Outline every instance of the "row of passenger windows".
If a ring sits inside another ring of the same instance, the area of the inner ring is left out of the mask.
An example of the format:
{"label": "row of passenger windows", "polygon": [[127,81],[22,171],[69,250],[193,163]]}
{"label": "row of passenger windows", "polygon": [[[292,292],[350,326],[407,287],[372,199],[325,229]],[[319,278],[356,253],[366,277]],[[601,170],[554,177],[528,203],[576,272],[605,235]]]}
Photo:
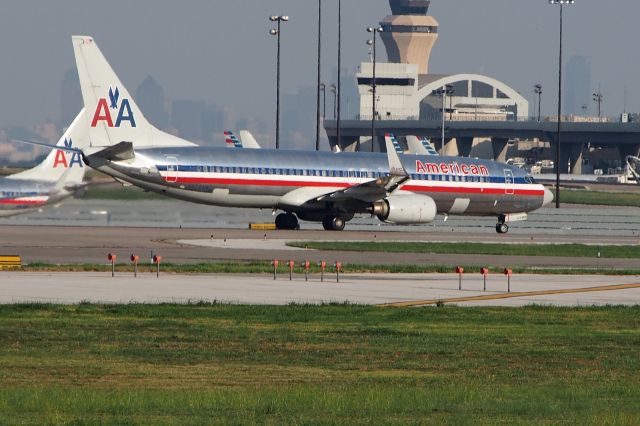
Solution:
{"label": "row of passenger windows", "polygon": [[372,171],[342,170],[321,170],[299,169],[268,168],[246,167],[201,166],[180,166],[178,171],[197,172],[230,173],[273,175],[304,176],[325,177],[343,177],[366,178],[376,178],[386,176],[386,173]]}
{"label": "row of passenger windows", "polygon": [[[324,170],[273,168],[243,167],[209,166],[180,166],[179,171],[191,172],[230,173],[269,175],[302,176],[325,177],[369,178],[379,178],[388,176],[388,173],[375,171],[339,170]],[[411,180],[430,181],[453,182],[465,182],[486,183],[491,182],[500,183],[504,183],[504,178],[497,177],[492,179],[490,176],[460,175],[443,175],[421,174],[410,174]],[[527,183],[534,183],[532,178],[527,177],[523,180]],[[170,165],[167,170],[172,170]],[[521,179],[515,179],[516,183]]]}
{"label": "row of passenger windows", "polygon": [[448,175],[433,175],[415,174],[410,175],[412,180],[435,181],[460,182],[491,182],[491,178],[488,176],[470,176]]}
{"label": "row of passenger windows", "polygon": [[8,192],[1,192],[0,194],[0,198],[19,197],[37,196],[39,194],[36,192],[12,192],[6,191]]}

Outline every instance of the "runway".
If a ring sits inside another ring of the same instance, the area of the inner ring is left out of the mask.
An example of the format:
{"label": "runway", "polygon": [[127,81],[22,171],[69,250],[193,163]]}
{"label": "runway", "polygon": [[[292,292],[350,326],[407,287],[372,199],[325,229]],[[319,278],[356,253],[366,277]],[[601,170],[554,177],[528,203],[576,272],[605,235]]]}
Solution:
{"label": "runway", "polygon": [[[483,291],[483,278],[478,274],[464,276],[462,291],[458,290],[458,276],[454,274],[343,275],[337,284],[335,275],[327,274],[323,283],[316,274],[307,283],[302,275],[296,274],[292,282],[284,274],[274,281],[272,275],[185,275],[163,274],[158,278],[153,274],[145,274],[135,278],[130,274],[120,273],[114,278],[104,273],[41,273],[5,272],[0,274],[0,304],[32,302],[74,304],[84,302],[103,303],[193,303],[201,301],[240,304],[270,305],[338,303],[365,304],[369,305],[422,306],[439,300],[462,306],[521,306],[535,304],[562,306],[609,305],[640,305],[640,277],[527,275],[515,276],[511,280],[512,298],[507,293],[506,277],[492,274],[487,281],[487,292]],[[608,290],[602,286],[620,286]]]}

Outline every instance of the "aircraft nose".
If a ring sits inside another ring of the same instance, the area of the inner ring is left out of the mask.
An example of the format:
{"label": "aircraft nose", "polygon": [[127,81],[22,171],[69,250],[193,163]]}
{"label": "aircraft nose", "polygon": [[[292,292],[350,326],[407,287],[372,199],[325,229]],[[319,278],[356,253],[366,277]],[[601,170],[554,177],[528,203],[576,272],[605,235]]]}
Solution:
{"label": "aircraft nose", "polygon": [[545,206],[551,203],[554,199],[554,195],[549,189],[545,188],[544,191],[543,206]]}

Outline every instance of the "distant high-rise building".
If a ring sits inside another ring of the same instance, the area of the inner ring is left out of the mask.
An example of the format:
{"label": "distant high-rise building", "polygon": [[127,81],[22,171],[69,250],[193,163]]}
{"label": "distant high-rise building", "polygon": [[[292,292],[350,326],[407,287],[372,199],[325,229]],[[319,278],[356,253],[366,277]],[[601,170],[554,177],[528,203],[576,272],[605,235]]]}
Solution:
{"label": "distant high-rise building", "polygon": [[591,66],[589,61],[585,56],[575,55],[568,60],[566,67],[566,71],[564,79],[565,89],[565,104],[564,109],[566,114],[581,115],[586,114],[590,108],[592,90],[591,83]]}
{"label": "distant high-rise building", "polygon": [[438,22],[432,17],[427,15],[430,1],[426,0],[389,0],[393,15],[385,17],[380,23],[383,30],[381,36],[386,48],[389,62],[398,63],[417,64],[419,68],[419,74],[427,74],[428,70],[431,51],[438,37]]}
{"label": "distant high-rise building", "polygon": [[203,141],[203,126],[202,126],[205,109],[205,101],[180,100],[172,101],[172,109],[171,116],[172,126],[178,130],[180,137],[184,138],[191,141]]}
{"label": "distant high-rise building", "polygon": [[144,113],[145,117],[155,126],[162,129],[166,129],[169,125],[169,115],[165,108],[165,96],[163,87],[151,76],[147,76],[139,86],[136,91],[136,101]]}
{"label": "distant high-rise building", "polygon": [[63,78],[61,86],[61,96],[60,123],[58,123],[60,128],[64,128],[69,126],[80,111],[84,105],[80,86],[78,74],[75,68],[67,71]]}

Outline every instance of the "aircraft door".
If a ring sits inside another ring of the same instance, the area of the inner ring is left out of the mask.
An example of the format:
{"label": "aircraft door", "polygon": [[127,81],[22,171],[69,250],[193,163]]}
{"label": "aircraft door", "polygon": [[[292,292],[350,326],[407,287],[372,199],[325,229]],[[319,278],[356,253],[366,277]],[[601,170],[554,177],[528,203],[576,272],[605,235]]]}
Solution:
{"label": "aircraft door", "polygon": [[167,156],[167,172],[166,181],[169,183],[176,183],[178,176],[178,160],[176,156]]}
{"label": "aircraft door", "polygon": [[510,196],[514,195],[514,178],[513,171],[509,169],[504,169],[505,183],[505,195]]}

